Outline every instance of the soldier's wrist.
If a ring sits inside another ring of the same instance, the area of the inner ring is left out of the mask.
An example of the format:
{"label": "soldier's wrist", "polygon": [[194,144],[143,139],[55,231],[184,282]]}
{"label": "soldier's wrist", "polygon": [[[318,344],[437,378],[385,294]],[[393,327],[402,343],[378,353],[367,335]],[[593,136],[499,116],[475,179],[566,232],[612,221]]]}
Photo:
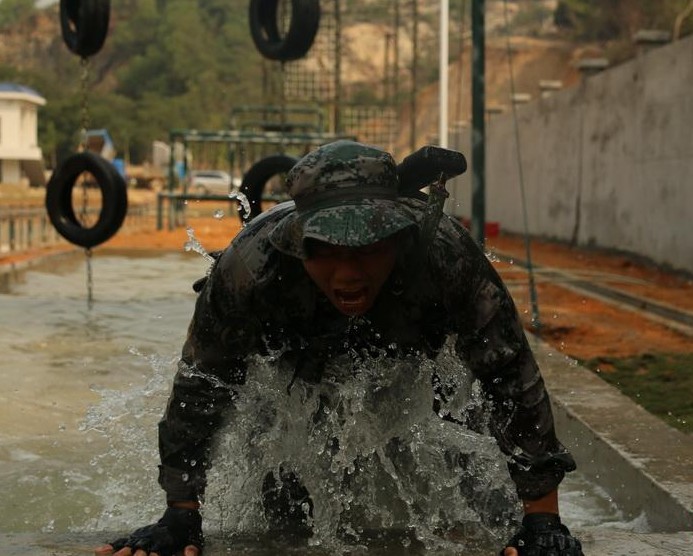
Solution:
{"label": "soldier's wrist", "polygon": [[199,510],[201,506],[199,502],[195,500],[173,500],[175,501],[168,500],[168,508],[188,509],[193,510]]}

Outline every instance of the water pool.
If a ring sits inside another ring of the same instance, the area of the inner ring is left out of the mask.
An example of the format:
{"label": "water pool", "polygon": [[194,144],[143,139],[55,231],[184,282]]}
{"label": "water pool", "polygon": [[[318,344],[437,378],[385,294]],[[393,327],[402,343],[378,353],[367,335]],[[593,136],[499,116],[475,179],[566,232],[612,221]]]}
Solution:
{"label": "water pool", "polygon": [[[206,273],[209,263],[197,253],[151,254],[97,254],[93,259],[94,302],[91,308],[86,305],[85,262],[81,255],[48,260],[8,280],[0,294],[0,350],[0,377],[6,386],[0,393],[0,493],[5,511],[0,522],[1,533],[81,533],[93,531],[129,529],[157,518],[164,504],[157,483],[156,425],[165,405],[176,362],[194,304],[192,282]],[[562,515],[573,528],[621,521],[621,514],[599,487],[574,473],[561,489]]]}

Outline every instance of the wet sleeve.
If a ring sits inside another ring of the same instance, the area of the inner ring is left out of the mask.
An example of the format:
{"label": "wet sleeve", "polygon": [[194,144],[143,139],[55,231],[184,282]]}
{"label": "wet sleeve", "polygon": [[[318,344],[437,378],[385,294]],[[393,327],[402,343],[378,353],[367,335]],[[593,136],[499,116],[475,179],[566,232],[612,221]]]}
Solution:
{"label": "wet sleeve", "polygon": [[[463,329],[459,331],[456,348],[458,353],[481,384],[484,393],[492,404],[491,430],[501,449],[508,457],[508,467],[521,499],[539,499],[555,489],[561,481],[565,473],[575,468],[574,460],[556,437],[550,401],[540,372],[528,342],[520,319],[511,297],[495,271],[484,257],[472,280],[472,293],[462,310],[466,315]],[[458,288],[465,288],[464,284],[458,283]]]}
{"label": "wet sleeve", "polygon": [[165,413],[159,425],[159,447],[161,462],[158,482],[166,492],[168,500],[198,500],[204,493],[211,441],[236,395],[237,386],[245,382],[246,358],[257,342],[252,319],[243,308],[243,300],[228,282],[228,276],[214,270],[200,292]]}

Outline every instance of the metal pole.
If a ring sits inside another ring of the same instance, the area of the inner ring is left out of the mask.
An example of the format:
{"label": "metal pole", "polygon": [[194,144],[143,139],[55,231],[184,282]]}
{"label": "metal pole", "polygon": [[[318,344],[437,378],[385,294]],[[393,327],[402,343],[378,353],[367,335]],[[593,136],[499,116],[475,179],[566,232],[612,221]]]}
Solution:
{"label": "metal pole", "polygon": [[440,39],[439,66],[439,123],[438,142],[441,147],[447,148],[448,144],[448,69],[449,47],[449,0],[441,0],[440,5],[440,29],[439,33]]}
{"label": "metal pole", "polygon": [[385,106],[389,106],[392,100],[391,93],[391,84],[390,51],[393,35],[386,32],[384,36],[385,43],[384,54],[384,67],[383,98],[383,103]]}
{"label": "metal pole", "polygon": [[393,0],[394,4],[394,43],[393,47],[394,51],[393,70],[393,107],[396,108],[399,101],[399,29],[400,23],[399,0]]}
{"label": "metal pole", "polygon": [[418,42],[418,0],[412,0],[412,49],[411,72],[411,85],[410,108],[411,112],[410,117],[410,152],[416,150],[416,129],[417,91],[417,64]]}
{"label": "metal pole", "polygon": [[472,72],[472,135],[471,139],[472,149],[472,211],[471,228],[472,236],[482,248],[485,242],[484,234],[485,230],[485,98],[485,24],[484,20],[485,0],[472,0],[472,35],[473,49]]}
{"label": "metal pole", "polygon": [[338,134],[342,132],[341,109],[341,20],[341,13],[340,0],[335,0],[334,7],[335,29],[335,48],[334,85],[335,89],[334,96],[334,126],[333,131]]}

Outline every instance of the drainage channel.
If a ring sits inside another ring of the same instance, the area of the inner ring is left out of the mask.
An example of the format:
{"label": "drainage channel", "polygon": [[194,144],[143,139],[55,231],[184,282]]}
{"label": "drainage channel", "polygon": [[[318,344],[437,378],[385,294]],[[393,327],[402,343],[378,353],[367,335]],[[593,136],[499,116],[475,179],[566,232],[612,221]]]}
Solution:
{"label": "drainage channel", "polygon": [[[570,272],[537,265],[533,265],[534,270],[540,271],[542,276],[567,289],[638,313],[650,319],[658,322],[689,336],[693,336],[693,313],[677,309],[668,305],[639,296],[633,295],[614,288],[583,279]],[[507,262],[527,270],[528,266],[524,260],[498,252],[493,253],[500,261]]]}

